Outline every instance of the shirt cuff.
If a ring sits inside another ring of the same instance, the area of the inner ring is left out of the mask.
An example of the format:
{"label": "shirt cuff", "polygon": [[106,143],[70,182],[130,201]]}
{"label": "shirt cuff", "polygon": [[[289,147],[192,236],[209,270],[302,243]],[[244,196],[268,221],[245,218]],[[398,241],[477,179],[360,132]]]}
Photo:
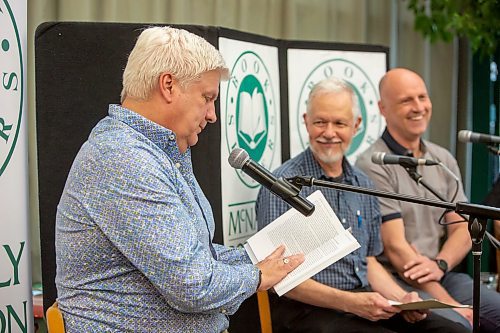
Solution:
{"label": "shirt cuff", "polygon": [[402,217],[401,213],[397,212],[395,213],[393,213],[382,216],[382,223],[384,223],[391,220],[395,219],[402,218]]}

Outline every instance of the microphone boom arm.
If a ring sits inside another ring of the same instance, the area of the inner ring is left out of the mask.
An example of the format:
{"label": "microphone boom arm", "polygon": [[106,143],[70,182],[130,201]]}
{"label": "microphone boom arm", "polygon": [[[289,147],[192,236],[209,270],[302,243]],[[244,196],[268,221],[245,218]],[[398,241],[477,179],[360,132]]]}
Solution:
{"label": "microphone boom arm", "polygon": [[409,202],[441,208],[454,211],[458,213],[493,219],[500,219],[500,208],[493,207],[463,202],[451,203],[445,201],[429,199],[410,195],[384,191],[369,188],[365,188],[347,184],[335,183],[330,181],[318,180],[309,176],[296,176],[285,179],[299,188],[316,185],[317,186],[331,188],[370,195],[380,197]]}
{"label": "microphone boom arm", "polygon": [[431,186],[425,181],[421,175],[417,172],[416,167],[405,167],[403,168],[407,171],[409,175],[416,183],[421,185],[429,191],[434,195],[441,201],[445,201],[445,199]]}
{"label": "microphone boom arm", "polygon": [[299,188],[303,186],[312,186],[314,185],[370,195],[431,206],[442,208],[453,211],[459,214],[465,214],[469,216],[468,228],[472,243],[473,267],[473,333],[479,333],[480,278],[480,263],[482,251],[482,243],[486,230],[487,218],[500,219],[500,208],[486,206],[463,202],[452,203],[413,196],[360,187],[351,185],[336,183],[328,181],[317,180],[309,176],[298,176],[286,179]]}
{"label": "microphone boom arm", "polygon": [[493,155],[497,155],[500,156],[500,152],[499,148],[492,146],[487,146],[489,152],[493,154]]}

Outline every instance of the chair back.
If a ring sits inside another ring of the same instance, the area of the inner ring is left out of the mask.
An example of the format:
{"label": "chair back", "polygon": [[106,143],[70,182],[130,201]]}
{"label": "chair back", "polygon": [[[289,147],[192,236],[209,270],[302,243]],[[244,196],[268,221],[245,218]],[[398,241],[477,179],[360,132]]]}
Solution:
{"label": "chair back", "polygon": [[65,333],[64,322],[63,318],[62,313],[58,307],[58,305],[57,300],[53,305],[48,308],[46,312],[46,317],[47,323],[48,333]]}

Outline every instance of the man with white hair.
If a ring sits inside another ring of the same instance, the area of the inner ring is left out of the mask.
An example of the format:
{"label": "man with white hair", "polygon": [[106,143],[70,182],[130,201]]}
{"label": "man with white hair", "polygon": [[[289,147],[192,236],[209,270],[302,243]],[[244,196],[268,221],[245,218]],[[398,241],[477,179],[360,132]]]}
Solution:
{"label": "man with white hair", "polygon": [[[390,304],[389,300],[405,303],[421,299],[415,293],[403,291],[374,257],[383,251],[379,231],[381,221],[378,202],[376,197],[313,186],[302,188],[300,195],[306,196],[320,189],[346,228],[350,228],[361,247],[307,280],[280,298],[270,295],[273,328],[275,332],[444,332],[466,332],[464,327],[436,315],[430,315],[424,311],[401,311]],[[344,156],[362,120],[356,95],[348,83],[333,77],[318,82],[310,92],[304,120],[309,137],[309,148],[297,156],[287,161],[274,172],[275,176],[287,178],[299,175],[305,175],[320,179],[363,187],[372,187],[371,181],[361,172],[350,164]],[[263,228],[290,208],[286,203],[266,190],[260,190],[256,205],[258,228]]]}
{"label": "man with white hair", "polygon": [[190,147],[197,143],[199,134],[208,124],[216,121],[215,106],[220,80],[228,77],[228,70],[220,53],[204,39],[186,31],[167,27],[153,27],[142,31],[129,57],[123,76],[122,104],[109,106],[109,115],[97,124],[75,158],[58,207],[56,226],[56,246],[58,303],[63,315],[67,332],[224,332],[228,326],[228,315],[233,314],[244,300],[259,290],[267,290],[278,282],[303,261],[303,255],[283,256],[284,248],[280,247],[261,263],[253,265],[245,252],[212,243],[215,225],[210,205],[198,184],[192,169]]}

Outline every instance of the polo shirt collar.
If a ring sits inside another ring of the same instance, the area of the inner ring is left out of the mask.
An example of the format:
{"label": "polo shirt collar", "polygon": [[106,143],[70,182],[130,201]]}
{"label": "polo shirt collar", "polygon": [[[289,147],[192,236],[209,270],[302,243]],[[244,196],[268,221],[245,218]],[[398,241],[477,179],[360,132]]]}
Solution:
{"label": "polo shirt collar", "polygon": [[[389,132],[386,127],[381,137],[384,142],[385,142],[387,146],[394,154],[406,156],[413,157],[413,153],[412,151],[407,149],[395,140]],[[421,138],[420,141],[420,148],[423,154],[427,151],[425,143]]]}

